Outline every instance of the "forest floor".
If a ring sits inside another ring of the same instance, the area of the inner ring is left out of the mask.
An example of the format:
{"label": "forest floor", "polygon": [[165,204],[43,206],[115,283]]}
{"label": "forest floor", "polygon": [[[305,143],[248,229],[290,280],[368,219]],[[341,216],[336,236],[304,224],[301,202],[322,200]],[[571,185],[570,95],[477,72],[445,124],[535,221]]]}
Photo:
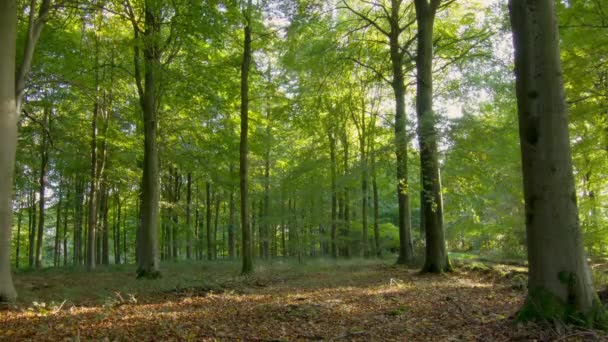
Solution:
{"label": "forest floor", "polygon": [[351,340],[440,341],[470,341],[545,340],[576,341],[608,340],[608,335],[594,330],[581,330],[553,324],[549,325],[516,323],[512,318],[523,302],[525,295],[525,269],[510,266],[485,268],[473,264],[461,265],[453,273],[441,275],[419,275],[417,270],[394,266],[387,261],[353,260],[345,261],[309,260],[304,264],[276,261],[257,264],[255,275],[244,277],[239,275],[239,263],[232,262],[163,264],[163,278],[156,280],[134,280],[134,267],[125,265],[101,267],[92,274],[80,269],[48,269],[41,272],[20,272],[14,276],[20,295],[19,303],[0,309],[0,340],[70,341],[91,340],[124,341],[187,341],[216,340],[275,341],[310,340],[341,341]]}

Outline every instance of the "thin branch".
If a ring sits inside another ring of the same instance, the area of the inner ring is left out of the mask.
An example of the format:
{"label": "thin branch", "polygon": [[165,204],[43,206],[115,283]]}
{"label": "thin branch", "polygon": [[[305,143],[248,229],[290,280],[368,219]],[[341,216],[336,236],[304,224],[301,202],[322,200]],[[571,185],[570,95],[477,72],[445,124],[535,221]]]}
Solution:
{"label": "thin branch", "polygon": [[345,8],[369,24],[373,26],[379,31],[386,36],[389,36],[390,34],[376,23],[375,21],[371,19],[366,15],[358,11],[357,11],[350,6],[348,4],[346,0],[342,0],[343,5],[344,3]]}

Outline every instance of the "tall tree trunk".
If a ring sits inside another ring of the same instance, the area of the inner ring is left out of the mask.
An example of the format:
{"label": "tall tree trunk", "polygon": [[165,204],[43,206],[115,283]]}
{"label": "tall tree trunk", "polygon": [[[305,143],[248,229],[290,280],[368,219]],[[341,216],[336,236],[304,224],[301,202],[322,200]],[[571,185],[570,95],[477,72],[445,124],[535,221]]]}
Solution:
{"label": "tall tree trunk", "polygon": [[253,272],[251,229],[249,224],[248,197],[248,132],[249,84],[248,79],[252,53],[251,42],[251,23],[252,1],[248,0],[247,7],[244,11],[245,22],[244,31],[243,58],[241,68],[241,121],[240,144],[240,167],[239,171],[240,181],[241,203],[242,249],[242,273],[247,274]]}
{"label": "tall tree trunk", "polygon": [[139,277],[148,277],[155,278],[160,275],[159,262],[158,236],[160,187],[159,180],[159,164],[156,137],[158,124],[157,119],[157,105],[155,77],[156,69],[160,64],[159,36],[160,32],[160,8],[153,0],[145,0],[144,59],[145,72],[144,79],[144,87],[141,98],[144,121],[144,166],[142,182],[142,206],[141,210],[142,222],[138,250],[139,254],[137,272]]}
{"label": "tall tree trunk", "polygon": [[374,250],[376,257],[381,258],[382,256],[382,250],[380,244],[379,217],[379,195],[377,183],[376,162],[376,156],[375,143],[372,139],[371,146],[371,171],[372,181],[373,203],[373,213],[374,221],[373,225],[374,233]]}
{"label": "tall tree trunk", "polygon": [[50,109],[47,105],[44,109],[43,127],[41,131],[42,136],[41,141],[40,151],[41,165],[39,181],[39,196],[40,200],[39,205],[39,212],[38,227],[36,241],[36,250],[35,265],[37,270],[42,269],[42,260],[43,256],[42,254],[43,236],[45,220],[45,193],[47,178],[48,155],[47,146],[47,139],[46,130],[49,126],[50,118]]}
{"label": "tall tree trunk", "polygon": [[61,217],[61,207],[63,199],[62,186],[63,181],[61,181],[58,189],[59,195],[58,201],[56,209],[56,225],[55,229],[54,248],[54,253],[53,266],[57,268],[60,264],[60,239]]}
{"label": "tall tree trunk", "polygon": [[0,175],[0,301],[14,301],[17,295],[13,285],[10,269],[10,249],[12,222],[12,208],[11,204],[16,150],[17,146],[17,124],[21,110],[27,77],[31,68],[35,48],[47,18],[50,7],[50,0],[43,0],[39,7],[37,16],[34,8],[29,8],[29,16],[28,31],[26,37],[21,64],[17,71],[16,66],[17,5],[15,0],[7,0],[0,3],[0,44],[3,48],[0,54]]}
{"label": "tall tree trunk", "polygon": [[35,251],[35,241],[37,225],[37,218],[36,199],[36,195],[34,189],[32,185],[31,193],[32,199],[31,205],[32,213],[32,219],[30,223],[29,240],[28,238],[29,246],[28,261],[28,265],[30,268],[34,267]]}
{"label": "tall tree trunk", "polygon": [[[178,210],[174,210],[172,220],[172,238],[173,250],[172,259],[177,260],[179,252],[179,219]],[[179,201],[181,197],[181,178],[178,172],[178,168],[174,168],[174,179],[173,202],[175,207],[177,208]]]}
{"label": "tall tree trunk", "polygon": [[211,185],[208,180],[206,183],[206,226],[207,230],[206,234],[207,252],[207,259],[212,261],[213,257],[213,249],[212,232],[212,228],[211,224],[212,220],[212,208],[211,189]]}
{"label": "tall tree trunk", "polygon": [[[350,233],[350,193],[350,188],[347,181],[344,187],[343,191],[344,211],[344,223],[342,235],[346,238],[346,242],[344,246],[344,256],[351,258]],[[344,178],[348,180],[349,168],[348,164],[349,154],[349,144],[347,132],[345,126],[342,134],[343,156],[343,166]]]}
{"label": "tall tree trunk", "polygon": [[219,218],[219,211],[221,202],[220,199],[220,194],[216,190],[215,195],[216,202],[215,207],[215,215],[214,220],[213,237],[212,235],[213,242],[212,247],[213,245],[213,260],[217,259],[218,250],[217,249],[217,234]]}
{"label": "tall tree trunk", "polygon": [[229,205],[229,211],[228,234],[228,249],[229,257],[231,260],[235,258],[236,255],[235,250],[236,245],[235,222],[235,209],[234,192],[231,188],[230,194]]}
{"label": "tall tree trunk", "polygon": [[331,189],[332,193],[331,200],[331,230],[330,234],[331,251],[331,255],[334,259],[338,257],[337,230],[338,232],[337,211],[337,195],[338,191],[337,186],[337,180],[336,143],[336,139],[333,132],[329,132],[328,136],[330,144],[330,155]]}
{"label": "tall tree trunk", "polygon": [[192,173],[188,172],[187,176],[187,180],[186,209],[186,221],[187,233],[186,240],[187,238],[186,245],[186,257],[189,261],[191,258],[191,253],[192,247],[191,249],[192,238],[191,215],[191,191]]}
{"label": "tall tree trunk", "polygon": [[121,247],[120,243],[121,237],[120,231],[122,215],[122,203],[120,199],[120,196],[117,191],[116,197],[117,205],[116,232],[114,240],[115,252],[114,258],[116,264],[120,264],[121,262]]}
{"label": "tall tree trunk", "polygon": [[17,18],[17,4],[15,0],[0,1],[0,44],[1,48],[0,53],[0,302],[16,300],[17,296],[12,279],[10,261],[12,222],[12,200],[14,171],[17,142],[17,124],[19,115],[16,105],[15,73]]}
{"label": "tall tree trunk", "polygon": [[605,310],[595,292],[585,254],[579,223],[571,156],[567,114],[564,95],[555,2],[550,0],[524,1],[509,0],[509,5],[513,34],[520,142],[522,159],[529,271],[528,297],[518,316],[523,319],[555,320],[564,321],[584,319],[586,325],[606,324]]}
{"label": "tall tree trunk", "polygon": [[17,235],[16,249],[15,262],[15,268],[19,270],[20,249],[21,238],[20,240],[21,233],[22,220],[23,212],[23,208],[21,208],[21,204],[18,210],[18,214]]}
{"label": "tall tree trunk", "polygon": [[62,247],[63,253],[63,265],[66,266],[68,258],[68,247],[67,243],[68,231],[67,233],[68,227],[68,210],[70,202],[70,196],[71,192],[68,180],[68,185],[66,188],[66,202],[64,206],[63,219],[63,232],[62,241],[63,249]]}
{"label": "tall tree trunk", "polygon": [[[98,118],[100,109],[99,98],[100,97],[96,96],[92,116],[91,131],[91,155],[90,178],[88,212],[87,244],[86,259],[86,267],[89,271],[94,270],[95,265],[96,247],[95,249],[96,242],[98,195],[98,181],[99,177],[98,170],[98,143],[97,139],[98,131]],[[97,34],[95,40],[95,65],[99,65],[99,44]],[[98,69],[96,68],[95,77],[96,95],[99,93],[99,80]]]}
{"label": "tall tree trunk", "polygon": [[411,225],[410,212],[407,150],[408,148],[408,142],[406,126],[405,101],[405,90],[403,64],[404,62],[399,43],[399,38],[401,31],[397,18],[399,18],[401,1],[392,0],[391,15],[393,19],[391,22],[391,30],[389,38],[390,52],[393,76],[392,87],[395,98],[395,150],[397,165],[397,194],[399,213],[399,254],[397,264],[407,264],[413,261],[413,246],[411,234]]}
{"label": "tall tree trunk", "polygon": [[368,235],[368,172],[366,144],[366,135],[365,104],[365,100],[361,99],[361,116],[359,134],[359,141],[361,173],[361,197],[362,205],[361,207],[362,221],[363,257],[370,258]]}
{"label": "tall tree trunk", "polygon": [[424,219],[426,239],[425,261],[422,272],[439,273],[451,270],[444,237],[443,216],[443,208],[437,146],[437,134],[435,126],[436,116],[433,110],[433,31],[435,15],[441,0],[415,0],[416,16],[418,26],[417,53],[416,63],[417,78],[416,110],[418,121],[418,138],[420,146],[420,154],[422,177],[423,201],[421,205],[425,216]]}
{"label": "tall tree trunk", "polygon": [[198,184],[197,184],[195,194],[196,199],[195,206],[195,215],[194,232],[195,248],[195,252],[196,260],[201,260],[201,240],[200,235],[201,237],[200,222],[200,213],[199,202],[200,194]]}
{"label": "tall tree trunk", "polygon": [[82,257],[82,241],[84,202],[84,181],[79,178],[75,180],[75,184],[74,208],[75,206],[74,215],[74,226],[73,249],[73,261],[74,265],[82,265],[83,258]]}
{"label": "tall tree trunk", "polygon": [[103,187],[103,199],[101,212],[102,216],[102,254],[101,263],[104,265],[109,265],[109,222],[108,218],[109,208],[108,204],[109,200],[109,191],[106,184]]}

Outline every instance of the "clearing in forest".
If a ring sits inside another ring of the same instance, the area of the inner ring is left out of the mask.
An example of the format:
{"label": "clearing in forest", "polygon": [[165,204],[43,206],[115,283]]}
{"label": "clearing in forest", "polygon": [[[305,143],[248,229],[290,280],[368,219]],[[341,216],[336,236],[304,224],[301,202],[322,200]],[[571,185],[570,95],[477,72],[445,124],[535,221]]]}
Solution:
{"label": "clearing in forest", "polygon": [[525,276],[511,269],[503,273],[460,266],[454,273],[439,275],[419,275],[416,270],[400,267],[381,261],[352,260],[346,261],[308,260],[305,264],[275,261],[259,264],[254,275],[246,277],[238,276],[239,264],[231,262],[164,264],[162,280],[135,280],[133,266],[115,266],[99,269],[93,275],[82,270],[49,269],[39,273],[22,272],[15,275],[21,298],[16,305],[2,308],[0,312],[0,340],[56,340],[165,341],[239,340],[256,341],[331,340],[464,341],[473,340],[494,341],[539,339],[584,340],[601,340],[608,337],[599,332],[561,328],[515,323],[512,318],[525,298]]}

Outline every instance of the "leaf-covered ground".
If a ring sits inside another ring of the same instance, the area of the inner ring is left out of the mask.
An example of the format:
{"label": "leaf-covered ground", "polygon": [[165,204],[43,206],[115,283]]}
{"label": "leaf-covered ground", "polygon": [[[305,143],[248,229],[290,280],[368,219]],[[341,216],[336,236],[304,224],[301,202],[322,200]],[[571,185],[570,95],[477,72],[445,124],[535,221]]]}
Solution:
{"label": "leaf-covered ground", "polygon": [[160,341],[239,340],[253,341],[332,340],[462,341],[553,340],[607,340],[608,336],[596,331],[577,330],[553,325],[517,324],[510,318],[523,303],[525,278],[515,270],[505,270],[506,275],[473,267],[462,267],[448,275],[419,275],[416,270],[393,266],[385,262],[354,260],[345,262],[309,261],[304,265],[276,262],[259,265],[254,276],[244,277],[238,276],[238,264],[226,262],[164,265],[164,277],[159,280],[134,280],[132,268],[124,266],[102,268],[91,274],[81,270],[47,270],[40,273],[26,272],[15,275],[21,298],[18,304],[3,308],[0,312],[0,340],[55,341],[59,340]]}

